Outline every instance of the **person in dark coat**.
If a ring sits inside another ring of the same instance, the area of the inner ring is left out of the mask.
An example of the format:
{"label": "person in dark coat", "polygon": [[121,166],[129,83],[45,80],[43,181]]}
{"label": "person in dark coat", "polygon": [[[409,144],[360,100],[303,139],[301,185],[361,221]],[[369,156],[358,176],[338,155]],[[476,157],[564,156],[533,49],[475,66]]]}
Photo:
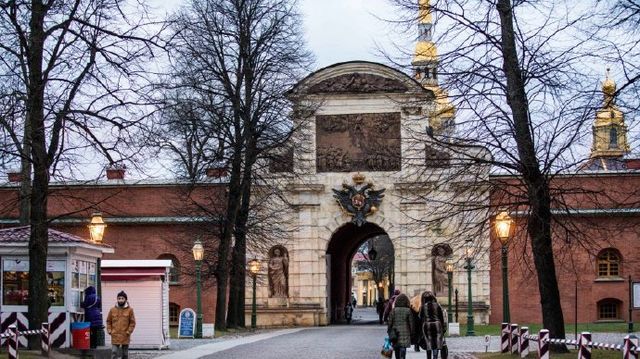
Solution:
{"label": "person in dark coat", "polygon": [[84,308],[85,316],[85,321],[90,322],[90,344],[91,348],[96,348],[97,344],[98,330],[103,329],[103,323],[101,301],[96,292],[96,290],[92,285],[86,288],[84,295],[84,300],[81,304],[81,308]]}
{"label": "person in dark coat", "polygon": [[427,354],[427,359],[437,359],[439,350],[443,348],[444,334],[446,331],[443,311],[440,305],[438,304],[434,294],[430,291],[427,291],[422,294],[422,305],[420,311],[420,317],[422,325],[422,332],[425,342]]}
{"label": "person in dark coat", "polygon": [[388,318],[391,312],[394,307],[394,303],[397,297],[400,293],[400,289],[395,289],[393,294],[388,301],[385,307],[383,317],[383,319],[386,323],[388,320]]}
{"label": "person in dark coat", "polygon": [[396,331],[396,340],[392,341],[393,346],[396,359],[406,359],[406,348],[411,345],[411,335],[413,327],[413,321],[411,315],[411,311],[409,307],[409,298],[404,294],[399,294],[395,301],[395,305],[389,316],[388,327],[388,331],[390,338],[393,337],[392,331]]}
{"label": "person in dark coat", "polygon": [[376,304],[376,311],[379,317],[379,324],[383,324],[383,318],[384,310],[386,302],[382,297],[379,297]]}

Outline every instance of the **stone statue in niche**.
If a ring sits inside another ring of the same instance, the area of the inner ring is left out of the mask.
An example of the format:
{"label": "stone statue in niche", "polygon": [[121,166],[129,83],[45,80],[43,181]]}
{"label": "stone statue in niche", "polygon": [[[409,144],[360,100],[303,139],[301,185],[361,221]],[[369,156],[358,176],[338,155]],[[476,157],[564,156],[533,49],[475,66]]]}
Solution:
{"label": "stone statue in niche", "polygon": [[269,297],[274,298],[288,298],[288,268],[289,260],[287,250],[282,246],[278,245],[273,247],[269,252],[268,272],[269,290]]}
{"label": "stone statue in niche", "polygon": [[433,292],[438,297],[448,295],[448,278],[446,268],[446,263],[447,259],[452,253],[451,247],[446,244],[437,244],[432,251],[432,274]]}

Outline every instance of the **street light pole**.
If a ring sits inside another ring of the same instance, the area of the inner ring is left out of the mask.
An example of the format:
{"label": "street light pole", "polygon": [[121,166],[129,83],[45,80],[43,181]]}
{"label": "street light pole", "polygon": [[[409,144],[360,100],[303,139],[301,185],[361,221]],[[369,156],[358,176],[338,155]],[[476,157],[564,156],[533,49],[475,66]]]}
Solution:
{"label": "street light pole", "polygon": [[469,248],[467,253],[466,264],[464,268],[467,270],[468,280],[468,297],[467,328],[466,336],[475,336],[474,327],[474,321],[472,305],[472,279],[471,277],[472,273],[472,269],[476,268],[472,263],[471,252],[471,248]]}
{"label": "street light pole", "polygon": [[202,322],[203,316],[202,316],[201,293],[201,266],[204,253],[204,249],[202,244],[200,240],[196,240],[194,245],[192,249],[196,267],[196,282],[197,306],[196,329],[195,338],[202,338]]}
{"label": "street light pole", "polygon": [[503,323],[510,323],[509,293],[508,286],[508,242],[513,228],[513,221],[506,211],[502,211],[496,216],[495,225],[496,234],[501,243],[502,274],[503,294]]}
{"label": "street light pole", "polygon": [[453,268],[453,264],[449,259],[447,262],[446,270],[447,268],[448,284],[448,307],[447,311],[448,323],[452,323],[453,322],[452,301],[452,284]]}
{"label": "street light pole", "polygon": [[[102,243],[105,230],[107,226],[104,222],[101,213],[97,212],[92,214],[91,222],[88,226],[91,240],[95,243],[100,244]],[[98,258],[96,265],[96,285],[97,297],[102,299],[101,280],[101,258]],[[96,335],[95,343],[97,347],[105,346],[105,337],[104,326],[101,326],[96,329],[95,335]],[[102,305],[99,310],[102,314]]]}
{"label": "street light pole", "polygon": [[256,279],[257,275],[260,270],[260,262],[254,258],[249,263],[249,271],[252,277],[252,290],[253,288],[252,297],[252,301],[251,324],[251,328],[256,330],[257,322],[257,316],[256,293]]}

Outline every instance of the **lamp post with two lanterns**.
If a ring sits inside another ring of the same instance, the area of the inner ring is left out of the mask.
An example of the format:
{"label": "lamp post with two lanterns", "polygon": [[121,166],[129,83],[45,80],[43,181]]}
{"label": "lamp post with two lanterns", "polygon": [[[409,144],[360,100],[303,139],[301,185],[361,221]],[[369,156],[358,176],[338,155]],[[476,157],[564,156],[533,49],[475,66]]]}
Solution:
{"label": "lamp post with two lanterns", "polygon": [[[90,223],[88,226],[91,241],[98,244],[102,244],[103,240],[104,233],[107,226],[104,221],[101,213],[97,212],[92,213]],[[96,284],[97,290],[96,290],[98,298],[102,298],[101,291],[101,259],[98,257],[96,265]],[[104,329],[102,326],[97,329],[96,334],[96,346],[105,346],[105,336]],[[101,313],[103,308],[100,308]]]}
{"label": "lamp post with two lanterns", "polygon": [[252,330],[256,328],[257,320],[256,296],[256,277],[260,270],[260,261],[255,258],[248,262],[249,271],[252,277],[253,282],[252,285],[253,288],[252,299],[251,326]]}
{"label": "lamp post with two lanterns", "polygon": [[201,293],[201,266],[203,258],[204,253],[204,249],[201,240],[196,240],[192,249],[193,255],[195,261],[196,267],[196,275],[197,297],[197,306],[196,329],[195,338],[202,338],[202,322],[203,316],[202,316]]}
{"label": "lamp post with two lanterns", "polygon": [[510,323],[509,295],[508,290],[508,242],[512,233],[513,225],[513,221],[506,211],[502,211],[495,217],[495,228],[496,234],[501,243],[502,274],[503,294],[503,323]]}

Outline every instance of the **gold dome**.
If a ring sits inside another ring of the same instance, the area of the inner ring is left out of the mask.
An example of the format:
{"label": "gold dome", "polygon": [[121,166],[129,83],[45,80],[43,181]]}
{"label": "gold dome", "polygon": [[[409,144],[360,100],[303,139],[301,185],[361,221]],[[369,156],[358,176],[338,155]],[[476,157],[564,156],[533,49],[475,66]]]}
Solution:
{"label": "gold dome", "polygon": [[609,77],[609,73],[610,69],[607,69],[606,73],[606,77],[602,84],[602,92],[607,95],[611,96],[615,94],[616,88],[616,83]]}
{"label": "gold dome", "polygon": [[428,0],[419,0],[419,7],[418,11],[419,15],[419,23],[431,23],[432,19],[430,9],[430,1]]}

